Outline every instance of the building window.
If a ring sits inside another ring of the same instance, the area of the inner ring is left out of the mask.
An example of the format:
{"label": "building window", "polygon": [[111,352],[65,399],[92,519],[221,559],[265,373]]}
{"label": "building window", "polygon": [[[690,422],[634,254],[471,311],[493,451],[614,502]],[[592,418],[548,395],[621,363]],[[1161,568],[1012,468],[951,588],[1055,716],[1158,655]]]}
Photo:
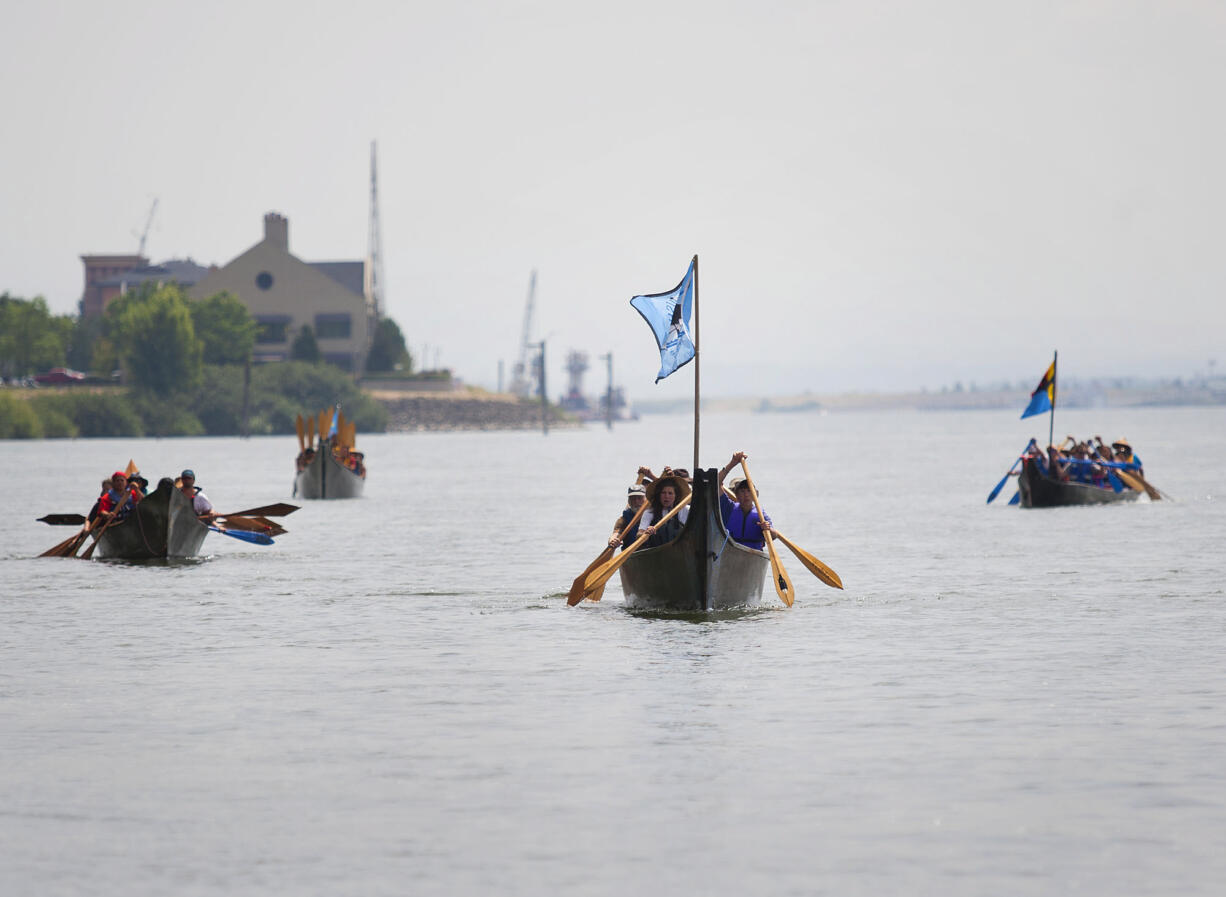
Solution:
{"label": "building window", "polygon": [[279,315],[257,315],[256,320],[259,327],[256,337],[257,344],[269,344],[284,343],[288,341],[287,333],[291,320],[289,316]]}
{"label": "building window", "polygon": [[318,339],[348,339],[351,335],[351,315],[347,313],[329,313],[325,314],[316,314],[315,319],[315,332]]}
{"label": "building window", "polygon": [[265,291],[271,289],[274,279],[271,273],[265,271],[258,274],[255,281],[258,288]]}

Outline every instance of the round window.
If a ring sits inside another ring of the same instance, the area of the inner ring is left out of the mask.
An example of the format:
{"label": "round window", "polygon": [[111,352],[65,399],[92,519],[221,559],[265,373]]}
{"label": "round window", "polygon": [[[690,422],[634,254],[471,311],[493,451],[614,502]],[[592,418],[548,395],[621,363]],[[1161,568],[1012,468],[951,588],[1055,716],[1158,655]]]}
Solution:
{"label": "round window", "polygon": [[273,277],[270,273],[265,271],[258,274],[256,278],[256,284],[260,290],[269,290],[273,283]]}

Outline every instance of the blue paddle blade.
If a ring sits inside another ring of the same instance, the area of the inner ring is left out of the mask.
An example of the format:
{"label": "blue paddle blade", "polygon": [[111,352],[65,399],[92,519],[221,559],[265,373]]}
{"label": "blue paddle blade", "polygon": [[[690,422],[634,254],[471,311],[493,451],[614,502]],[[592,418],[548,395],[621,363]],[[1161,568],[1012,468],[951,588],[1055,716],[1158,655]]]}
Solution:
{"label": "blue paddle blade", "polygon": [[1008,480],[1010,475],[1008,472],[989,494],[986,503],[989,504],[996,498]]}
{"label": "blue paddle blade", "polygon": [[1008,505],[1016,505],[1020,503],[1020,490],[1015,492],[1011,499],[1009,500]]}
{"label": "blue paddle blade", "polygon": [[1114,492],[1119,494],[1123,489],[1123,485],[1119,478],[1112,472],[1108,469],[1107,476]]}
{"label": "blue paddle blade", "polygon": [[266,545],[274,544],[274,540],[267,533],[260,533],[241,530],[223,530],[214,526],[210,526],[209,528],[222,534],[255,544]]}

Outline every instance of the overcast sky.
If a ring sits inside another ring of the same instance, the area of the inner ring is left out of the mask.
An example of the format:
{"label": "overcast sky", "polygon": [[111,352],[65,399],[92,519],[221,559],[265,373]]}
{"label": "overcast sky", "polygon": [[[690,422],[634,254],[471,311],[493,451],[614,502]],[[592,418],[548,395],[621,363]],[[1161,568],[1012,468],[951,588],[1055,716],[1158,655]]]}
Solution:
{"label": "overcast sky", "polygon": [[891,390],[999,380],[1036,382],[1057,348],[1063,376],[1189,376],[1226,357],[1226,253],[1221,246],[1226,205],[1226,6],[1219,2],[842,2],[407,2],[79,2],[9,4],[0,63],[0,291],[46,298],[55,312],[74,312],[84,284],[80,254],[136,251],[152,200],[159,199],[146,255],[224,264],[261,239],[263,214],[278,210],[290,219],[290,251],[306,261],[361,259],[367,252],[370,141],[377,140],[387,309],[416,353],[488,388],[518,359],[529,276],[539,270],[532,339],[548,339],[550,394],[564,389],[563,360],[571,348],[591,353],[588,393],[604,389],[602,353],[613,352],[616,379],[633,398],[672,398],[693,390],[689,369],[653,386],[659,358],[649,329],[628,303],[633,294],[669,290],[699,254],[702,380],[705,395]]}

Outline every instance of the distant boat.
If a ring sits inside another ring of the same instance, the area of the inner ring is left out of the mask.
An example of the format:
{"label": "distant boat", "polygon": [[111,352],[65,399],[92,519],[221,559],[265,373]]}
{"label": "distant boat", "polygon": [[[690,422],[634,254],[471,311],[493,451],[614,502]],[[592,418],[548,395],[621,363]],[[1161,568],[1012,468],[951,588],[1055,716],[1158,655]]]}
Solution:
{"label": "distant boat", "polygon": [[196,517],[192,501],[174,486],[170,478],[161,478],[156,489],[137,502],[127,517],[102,529],[98,541],[95,556],[103,559],[146,560],[162,558],[187,558],[197,556],[210,529]]}
{"label": "distant boat", "polygon": [[753,549],[731,539],[723,524],[718,497],[718,472],[712,469],[695,471],[688,519],[675,539],[664,545],[636,550],[619,569],[626,608],[675,612],[698,612],[752,606],[760,603],[765,580],[771,566],[767,551]]}
{"label": "distant boat", "polygon": [[[317,418],[309,417],[305,422],[300,414],[297,419],[297,430],[300,450],[296,461],[295,496],[307,499],[339,499],[361,497],[367,473],[363,454],[354,450],[356,439],[356,424],[346,420],[338,404],[334,409],[321,411]],[[319,440],[315,440],[316,419],[319,427]]]}
{"label": "distant boat", "polygon": [[1018,484],[1021,508],[1037,508],[1135,501],[1141,493],[1125,486],[1118,492],[1109,484],[1098,485],[1091,483],[1059,480],[1046,475],[1035,457],[1024,457]]}
{"label": "distant boat", "polygon": [[306,499],[336,499],[361,497],[365,481],[365,471],[358,473],[341,464],[332,450],[331,442],[325,442],[319,450],[315,451],[305,467],[297,473],[295,484],[295,496]]}

